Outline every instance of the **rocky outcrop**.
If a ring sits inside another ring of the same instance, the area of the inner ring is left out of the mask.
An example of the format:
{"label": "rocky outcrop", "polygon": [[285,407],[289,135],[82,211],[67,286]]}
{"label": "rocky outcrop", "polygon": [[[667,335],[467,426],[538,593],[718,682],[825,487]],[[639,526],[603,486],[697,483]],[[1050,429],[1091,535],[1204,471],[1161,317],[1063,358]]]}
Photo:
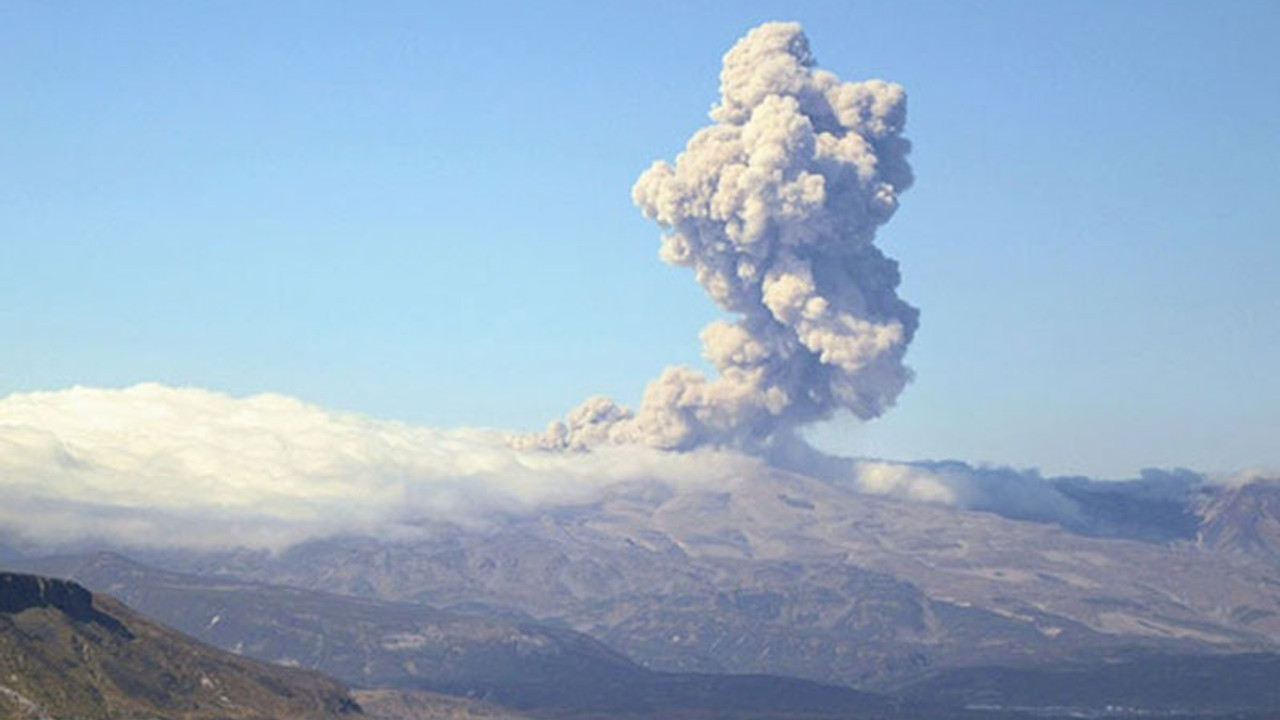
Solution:
{"label": "rocky outcrop", "polygon": [[68,581],[0,571],[0,613],[13,614],[36,608],[48,608],[60,611],[68,618],[77,622],[98,624],[116,634],[130,636],[128,629],[116,619],[98,610],[94,605],[92,593],[80,585]]}
{"label": "rocky outcrop", "polygon": [[182,718],[186,720],[332,720],[359,714],[359,707],[340,683],[315,673],[250,660],[204,645],[140,616],[109,597],[96,595],[72,582],[14,573],[0,573],[0,718],[44,718],[50,720],[78,718]]}

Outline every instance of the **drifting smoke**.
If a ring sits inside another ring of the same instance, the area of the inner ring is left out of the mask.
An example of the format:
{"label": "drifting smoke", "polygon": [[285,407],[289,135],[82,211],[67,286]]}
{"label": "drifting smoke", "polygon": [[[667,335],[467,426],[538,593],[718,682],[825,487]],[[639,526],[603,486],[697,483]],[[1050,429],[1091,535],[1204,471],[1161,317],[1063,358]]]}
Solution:
{"label": "drifting smoke", "polygon": [[756,451],[788,439],[793,429],[845,409],[866,420],[889,409],[912,375],[902,359],[917,326],[918,311],[897,296],[898,266],[873,245],[876,229],[895,213],[899,194],[912,184],[907,141],[900,136],[906,116],[906,96],[900,86],[879,81],[841,82],[834,74],[816,69],[805,35],[796,23],[769,23],[752,30],[725,55],[720,100],[711,113],[712,125],[696,132],[673,164],[659,161],[642,174],[633,188],[633,198],[644,214],[664,228],[659,257],[667,263],[689,268],[715,303],[739,319],[712,323],[701,333],[705,357],[718,371],[713,379],[687,367],[670,367],[649,385],[636,412],[603,397],[591,398],[541,435],[516,442],[551,449],[580,449],[610,444],[640,444],[673,451],[716,445]]}
{"label": "drifting smoke", "polygon": [[843,470],[825,479],[871,494],[992,513],[1009,519],[1056,524],[1080,534],[1159,542],[1194,538],[1199,524],[1194,512],[1197,496],[1211,481],[1207,476],[1183,469],[1168,470],[1144,469],[1139,478],[1120,481],[1102,481],[1081,477],[1044,478],[1036,471],[994,467],[975,467],[956,461],[902,463],[871,460],[851,460],[831,459],[829,469],[843,463]]}

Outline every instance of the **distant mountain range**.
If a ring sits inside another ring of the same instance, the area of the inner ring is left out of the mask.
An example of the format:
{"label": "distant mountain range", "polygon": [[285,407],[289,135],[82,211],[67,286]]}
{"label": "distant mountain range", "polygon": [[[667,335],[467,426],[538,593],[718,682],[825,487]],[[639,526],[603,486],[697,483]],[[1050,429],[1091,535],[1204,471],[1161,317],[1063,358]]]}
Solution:
{"label": "distant mountain range", "polygon": [[341,537],[299,545],[279,554],[247,552],[145,554],[146,565],[114,555],[20,559],[24,566],[79,579],[203,640],[253,657],[325,671],[357,687],[439,691],[485,698],[537,714],[678,717],[685,712],[772,712],[758,717],[896,717],[904,704],[933,708],[929,717],[1108,712],[1234,712],[1263,718],[1280,704],[1275,681],[1280,665],[1280,482],[1211,485],[1178,475],[1122,484],[1056,479],[1035,491],[1053,494],[1054,513],[1035,503],[997,503],[965,509],[877,495],[792,473],[768,470],[713,489],[677,489],[658,481],[618,485],[593,503],[547,508],[479,529],[440,525],[413,542]]}
{"label": "distant mountain range", "polygon": [[1084,527],[1135,528],[1134,536],[1088,534],[1058,524],[876,496],[794,474],[770,471],[714,490],[674,491],[660,483],[620,486],[596,503],[551,509],[478,532],[441,527],[426,540],[398,544],[365,539],[330,540],[301,545],[279,555],[245,554],[188,558],[185,569],[329,592],[540,620],[588,634],[647,667],[669,671],[770,673],[875,690],[891,689],[943,668],[1101,659],[1137,650],[1165,653],[1271,652],[1280,648],[1280,574],[1275,527],[1277,483],[1185,488],[1173,509],[1169,497],[1145,487],[1071,485],[1075,522]]}

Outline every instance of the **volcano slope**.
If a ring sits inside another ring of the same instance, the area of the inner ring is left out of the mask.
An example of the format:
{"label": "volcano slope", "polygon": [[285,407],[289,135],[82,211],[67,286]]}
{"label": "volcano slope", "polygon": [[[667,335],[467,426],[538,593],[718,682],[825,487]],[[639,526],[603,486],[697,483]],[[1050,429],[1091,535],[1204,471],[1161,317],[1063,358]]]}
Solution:
{"label": "volcano slope", "polygon": [[[188,570],[291,584],[295,587],[535,619],[586,633],[650,668],[672,671],[769,673],[869,689],[891,689],[941,668],[1032,665],[1111,657],[1137,651],[1168,653],[1273,652],[1280,646],[1280,569],[1273,555],[1251,552],[1268,523],[1248,513],[1250,545],[1221,544],[1234,535],[1223,530],[1238,488],[1199,488],[1188,491],[1180,501],[1222,541],[1213,545],[1196,536],[1158,542],[1088,536],[1058,525],[866,494],[852,487],[776,470],[761,470],[717,486],[681,489],[658,481],[618,484],[592,503],[551,507],[472,530],[442,524],[412,543],[353,538],[309,542],[285,552],[168,557]],[[1275,483],[1261,483],[1249,493],[1270,496],[1280,491]]]}

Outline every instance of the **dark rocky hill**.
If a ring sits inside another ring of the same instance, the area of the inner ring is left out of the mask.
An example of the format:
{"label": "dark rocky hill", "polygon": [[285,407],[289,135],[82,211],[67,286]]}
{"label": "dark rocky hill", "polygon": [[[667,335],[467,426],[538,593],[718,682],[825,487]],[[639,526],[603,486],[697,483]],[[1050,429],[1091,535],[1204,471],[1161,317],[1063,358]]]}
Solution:
{"label": "dark rocky hill", "polygon": [[341,684],[315,673],[280,667],[240,657],[196,642],[139,616],[111,598],[93,594],[75,583],[0,571],[0,718],[50,720],[136,718],[320,720],[359,716],[361,710]]}
{"label": "dark rocky hill", "polygon": [[444,611],[420,604],[392,602],[220,578],[210,578],[159,570],[107,552],[85,557],[55,557],[32,563],[40,572],[68,578],[120,598],[142,612],[203,641],[273,663],[318,670],[361,687],[426,689],[462,695],[492,695],[496,687],[512,684],[540,684],[570,692],[574,687],[607,684],[643,671],[636,664],[587,636],[567,629],[508,618]]}

